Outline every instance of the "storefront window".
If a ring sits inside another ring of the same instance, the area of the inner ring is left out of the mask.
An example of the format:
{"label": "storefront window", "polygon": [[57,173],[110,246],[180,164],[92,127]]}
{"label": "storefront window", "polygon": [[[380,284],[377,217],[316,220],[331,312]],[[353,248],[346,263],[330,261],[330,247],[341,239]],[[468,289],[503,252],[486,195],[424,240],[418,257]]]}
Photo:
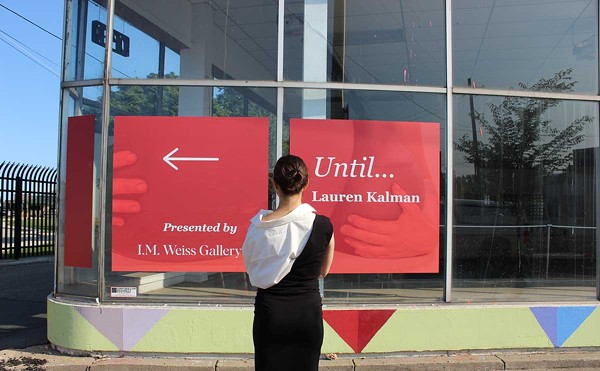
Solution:
{"label": "storefront window", "polygon": [[[445,100],[443,95],[345,90],[331,90],[287,89],[285,95],[284,151],[300,155],[307,144],[302,140],[304,121],[297,119],[311,119],[307,140],[317,144],[318,152],[329,159],[335,157],[336,162],[348,162],[356,156],[359,162],[363,152],[373,157],[373,169],[397,169],[396,176],[383,179],[367,173],[362,174],[369,179],[361,179],[359,172],[352,178],[337,177],[325,184],[322,170],[319,176],[316,169],[312,182],[316,188],[309,188],[303,200],[332,219],[336,241],[336,255],[332,272],[324,281],[324,299],[330,303],[372,303],[435,302],[443,300],[444,234],[444,207],[440,202],[440,192],[430,198],[424,185],[414,179],[437,180],[440,184],[428,184],[431,188],[443,193],[445,186]],[[375,193],[390,194],[396,190],[395,186],[423,195],[423,203],[414,209],[394,203],[373,204]],[[421,236],[416,229],[411,229],[414,239],[406,233],[406,215],[416,210],[413,219],[428,223],[429,216],[436,225]],[[415,135],[413,124],[435,128],[437,143],[429,143],[424,135]],[[357,195],[349,202],[326,202],[331,193],[324,194],[322,189],[335,190],[337,195]],[[435,250],[427,250],[411,254],[411,249],[430,242],[435,243]],[[365,224],[363,232],[358,224],[352,224],[350,215],[358,215]],[[431,206],[437,211],[419,220]],[[410,167],[405,165],[409,156],[415,161]],[[396,231],[404,231],[400,237],[396,237]],[[427,152],[431,144],[435,150]]]}
{"label": "storefront window", "polygon": [[[107,301],[155,302],[250,303],[255,295],[239,261],[221,265],[220,257],[238,256],[250,209],[274,209],[278,203],[268,179],[279,153],[304,155],[314,172],[304,200],[333,219],[338,251],[331,274],[321,283],[326,304],[439,302],[449,297],[456,302],[593,300],[597,297],[596,246],[598,119],[598,1],[452,1],[452,63],[446,64],[445,1],[441,0],[290,0],[284,2],[283,50],[278,50],[278,1],[215,0],[211,1],[163,1],[115,0],[112,48],[109,112],[103,112],[103,86],[78,87],[76,81],[104,78],[106,1],[67,0],[60,158],[60,206],[58,247],[58,294],[95,297],[101,292]],[[544,91],[543,98],[505,96],[505,92],[472,91],[478,95],[453,94],[453,132],[447,133],[447,95],[446,67],[453,68],[454,88],[516,89],[521,96]],[[447,233],[453,241],[451,291],[444,295]],[[448,175],[453,183],[452,230],[446,231],[446,188]],[[205,239],[217,244],[209,250],[199,245],[192,250],[203,257],[197,261],[181,258],[192,251],[188,245]],[[243,153],[243,161],[227,163],[222,173],[202,172],[228,156],[238,158]],[[221,215],[231,195],[238,192],[246,203]],[[554,93],[578,93],[577,101],[552,99]],[[283,52],[283,81],[276,83],[278,56]],[[200,236],[176,234],[191,226],[202,229]],[[82,201],[69,195],[69,182],[87,198]],[[166,85],[148,85],[127,79],[155,79]],[[227,247],[208,235],[214,231],[232,244]],[[448,151],[453,151],[453,174],[447,174]],[[338,83],[362,84],[343,91]],[[157,218],[160,227],[149,227],[148,218]],[[196,219],[222,218],[209,225]],[[108,135],[108,147],[102,148],[102,134]],[[101,179],[101,167],[109,169],[105,179]],[[447,134],[454,146],[447,149]]]}
{"label": "storefront window", "polygon": [[61,125],[60,172],[59,184],[60,199],[64,201],[59,210],[57,258],[58,262],[57,293],[61,294],[97,297],[98,293],[97,283],[98,277],[98,248],[100,229],[99,223],[100,219],[99,200],[101,145],[101,105],[102,87],[94,87],[72,88],[63,90],[63,116]]}
{"label": "storefront window", "polygon": [[123,78],[143,78],[230,79],[275,80],[277,65],[277,4],[270,2],[249,3],[242,0],[230,1],[190,2],[186,0],[170,1],[167,8],[160,2],[132,2],[116,1],[115,28],[122,43],[122,47],[113,53],[113,76]]}
{"label": "storefront window", "polygon": [[595,192],[597,171],[598,131],[598,105],[594,103],[513,97],[468,96],[456,96],[455,106],[454,163],[454,282],[453,298],[458,301],[556,301],[594,298],[596,277],[596,233]]}
{"label": "storefront window", "polygon": [[297,1],[286,2],[285,18],[284,75],[287,80],[318,82],[326,81],[356,83],[438,86],[445,86],[445,6],[442,0],[414,0],[406,1],[384,0],[375,2],[331,0]]}
{"label": "storefront window", "polygon": [[[596,94],[598,90],[598,39],[598,10],[596,1],[556,1],[540,2],[536,0],[510,1],[487,1],[455,0],[451,3],[453,7],[454,85],[488,88],[548,91],[563,93],[571,92]],[[567,75],[571,80],[564,80],[562,85],[550,85],[537,83],[542,79],[550,79]]]}
{"label": "storefront window", "polygon": [[[276,102],[274,89],[215,87],[206,88],[163,86],[114,86],[111,93],[111,128],[114,132],[109,141],[109,160],[112,170],[109,179],[105,259],[105,293],[107,300],[191,301],[205,303],[225,302],[230,303],[247,302],[255,296],[244,272],[241,255],[235,255],[235,269],[213,269],[217,265],[226,267],[211,253],[238,254],[250,216],[239,223],[234,231],[241,240],[237,246],[204,244],[211,232],[225,232],[227,223],[214,224],[191,235],[177,234],[176,223],[181,214],[191,214],[185,221],[189,224],[200,225],[204,223],[202,215],[216,213],[223,209],[230,213],[247,213],[243,205],[231,204],[230,199],[221,198],[218,188],[235,187],[240,195],[250,186],[242,174],[246,167],[254,166],[250,154],[241,155],[233,142],[238,134],[231,132],[223,140],[215,141],[189,131],[195,126],[200,130],[206,125],[220,124],[227,133],[229,121],[207,123],[198,119],[223,116],[226,120],[238,117],[252,117],[264,120],[264,137],[248,138],[250,146],[260,146],[265,153],[264,174],[268,171],[268,157],[275,158],[275,122]],[[225,179],[209,178],[202,170],[203,162],[193,162],[190,156],[209,156],[212,146],[226,147],[237,154],[234,167],[226,169],[224,174],[242,183],[231,183]],[[263,187],[251,209],[255,213],[260,208],[268,209],[273,202],[275,196],[269,193],[267,177],[258,180]],[[143,115],[146,124],[135,130],[127,132],[113,125],[128,125],[127,117],[136,118]],[[135,298],[118,295],[120,290],[128,290],[135,287]],[[125,245],[129,235],[140,232],[134,245]],[[170,164],[162,157],[175,147],[178,152],[169,158]],[[195,255],[188,259],[179,255],[190,251],[193,247]],[[154,147],[165,147],[159,156],[153,156]],[[156,125],[150,118],[162,118],[164,124]],[[131,133],[144,138],[139,140],[127,138]],[[169,243],[156,242],[166,235]],[[189,181],[195,182],[196,186],[181,185]],[[137,146],[125,149],[123,142]],[[158,180],[151,174],[164,173]],[[147,270],[134,269],[147,266]],[[200,266],[211,268],[204,271]],[[205,199],[212,204],[202,203]]]}
{"label": "storefront window", "polygon": [[66,3],[67,7],[66,18],[66,26],[68,31],[66,34],[64,63],[65,73],[65,80],[69,80],[98,79],[103,77],[104,69],[104,41],[98,32],[99,28],[106,24],[107,16],[105,5],[89,0],[68,0]]}
{"label": "storefront window", "polygon": [[[169,48],[165,47],[165,51],[164,66],[163,70],[165,71],[164,74],[166,76],[170,75],[173,76],[180,76],[180,58],[179,54]],[[159,72],[160,70],[160,64],[159,66]]]}

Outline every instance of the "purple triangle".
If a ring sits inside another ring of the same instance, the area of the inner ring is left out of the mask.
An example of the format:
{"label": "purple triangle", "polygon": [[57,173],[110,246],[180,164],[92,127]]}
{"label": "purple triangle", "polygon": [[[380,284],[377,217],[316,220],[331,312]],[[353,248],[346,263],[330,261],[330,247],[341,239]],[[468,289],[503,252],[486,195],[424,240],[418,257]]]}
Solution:
{"label": "purple triangle", "polygon": [[159,321],[169,312],[169,309],[126,309],[123,313],[123,340],[124,350],[131,350],[144,335]]}
{"label": "purple triangle", "polygon": [[89,307],[77,307],[78,312],[92,324],[100,333],[106,337],[120,350],[131,350],[144,335],[161,319],[165,316],[169,309],[147,309],[125,308]]}
{"label": "purple triangle", "polygon": [[555,347],[560,346],[557,343],[557,317],[558,307],[534,307],[530,309],[536,318],[538,322],[552,343]]}
{"label": "purple triangle", "polygon": [[91,307],[76,307],[77,311],[93,325],[100,333],[106,337],[119,349],[123,349],[123,308]]}

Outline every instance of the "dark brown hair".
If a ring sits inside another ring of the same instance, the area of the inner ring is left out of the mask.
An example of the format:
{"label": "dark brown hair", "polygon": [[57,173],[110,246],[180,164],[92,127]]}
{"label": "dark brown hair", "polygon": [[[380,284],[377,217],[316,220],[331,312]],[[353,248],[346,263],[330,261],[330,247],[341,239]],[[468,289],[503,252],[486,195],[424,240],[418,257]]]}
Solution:
{"label": "dark brown hair", "polygon": [[292,155],[287,155],[280,158],[275,165],[273,173],[273,179],[275,183],[281,189],[282,193],[286,196],[294,195],[300,193],[305,188],[308,183],[308,169],[304,161],[300,157]]}

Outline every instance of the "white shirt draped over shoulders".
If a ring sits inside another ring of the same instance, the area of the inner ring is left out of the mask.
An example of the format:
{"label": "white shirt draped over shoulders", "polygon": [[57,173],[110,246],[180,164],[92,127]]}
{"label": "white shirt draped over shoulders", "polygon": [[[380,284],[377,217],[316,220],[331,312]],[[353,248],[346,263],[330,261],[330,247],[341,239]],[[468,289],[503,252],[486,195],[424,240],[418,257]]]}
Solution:
{"label": "white shirt draped over shoulders", "polygon": [[242,249],[244,263],[252,285],[259,288],[266,289],[278,283],[289,273],[296,258],[301,254],[309,239],[317,211],[308,204],[302,204],[281,218],[267,221],[262,221],[262,217],[272,212],[268,210],[260,210],[252,219]]}

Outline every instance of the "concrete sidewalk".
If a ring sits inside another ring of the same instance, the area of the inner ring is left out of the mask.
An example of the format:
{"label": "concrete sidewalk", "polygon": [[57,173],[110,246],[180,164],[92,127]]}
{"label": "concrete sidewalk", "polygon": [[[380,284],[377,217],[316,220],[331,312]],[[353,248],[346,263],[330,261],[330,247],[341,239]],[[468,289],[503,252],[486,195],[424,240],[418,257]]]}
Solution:
{"label": "concrete sidewalk", "polygon": [[[335,360],[321,359],[319,370],[370,371],[411,370],[425,371],[434,370],[543,370],[561,369],[600,370],[600,350],[593,350],[530,352],[504,352],[435,354],[401,355],[382,357],[358,357],[354,355],[342,356]],[[175,358],[159,357],[86,357],[69,356],[59,353],[47,346],[38,346],[17,350],[8,350],[0,351],[0,370],[26,370],[30,371],[49,370],[83,371],[87,370],[134,371],[169,371],[173,370],[224,371],[253,371],[253,362],[250,356],[243,358],[234,358],[230,356],[198,357],[179,357]]]}

